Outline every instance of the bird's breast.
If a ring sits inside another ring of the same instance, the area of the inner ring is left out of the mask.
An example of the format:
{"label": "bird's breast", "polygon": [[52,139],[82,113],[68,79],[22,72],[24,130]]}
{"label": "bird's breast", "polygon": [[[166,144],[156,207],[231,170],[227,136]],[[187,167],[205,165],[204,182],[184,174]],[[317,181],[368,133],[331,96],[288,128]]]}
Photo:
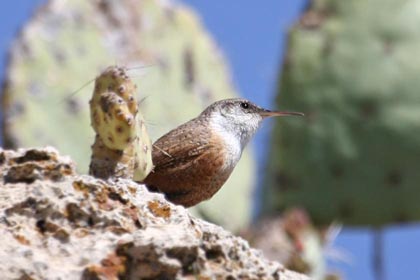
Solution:
{"label": "bird's breast", "polygon": [[214,133],[212,135],[221,146],[222,148],[224,160],[223,161],[223,165],[221,166],[221,170],[232,171],[236,165],[240,158],[242,153],[242,149],[240,141],[234,134],[216,125],[213,129]]}

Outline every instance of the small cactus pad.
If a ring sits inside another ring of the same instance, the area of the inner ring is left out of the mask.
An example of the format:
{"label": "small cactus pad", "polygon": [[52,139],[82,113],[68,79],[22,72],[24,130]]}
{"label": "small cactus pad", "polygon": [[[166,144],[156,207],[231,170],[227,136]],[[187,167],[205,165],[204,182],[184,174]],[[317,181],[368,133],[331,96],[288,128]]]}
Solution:
{"label": "small cactus pad", "polygon": [[134,179],[139,181],[145,178],[152,168],[151,147],[151,142],[146,130],[143,120],[139,111],[136,98],[136,86],[131,80],[126,73],[126,69],[119,67],[113,66],[107,68],[95,81],[95,85],[92,99],[90,100],[91,118],[91,124],[97,134],[95,138],[95,142],[92,147],[92,155],[89,173],[99,178],[120,177]]}
{"label": "small cactus pad", "polygon": [[347,225],[362,226],[380,226],[396,223],[420,221],[420,174],[419,170],[420,148],[420,54],[420,2],[413,0],[372,0],[368,1],[352,0],[314,0],[290,33],[289,46],[281,79],[278,102],[283,107],[292,108],[306,113],[306,123],[292,121],[275,123],[265,185],[264,206],[268,212],[278,211],[291,206],[304,206],[316,223],[328,223],[333,220],[340,220]]}
{"label": "small cactus pad", "polygon": [[115,67],[108,67],[95,81],[94,94],[90,101],[91,119],[91,124],[94,129],[100,136],[104,144],[110,149],[121,150],[125,149],[127,145],[131,144],[136,136],[136,128],[135,117],[138,111],[138,107],[136,102],[135,93],[136,87],[126,73],[126,69]]}

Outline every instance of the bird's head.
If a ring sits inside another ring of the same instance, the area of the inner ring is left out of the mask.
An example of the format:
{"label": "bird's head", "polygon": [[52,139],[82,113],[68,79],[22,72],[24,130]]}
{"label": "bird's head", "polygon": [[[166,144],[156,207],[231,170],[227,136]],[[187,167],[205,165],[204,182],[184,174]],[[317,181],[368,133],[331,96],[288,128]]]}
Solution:
{"label": "bird's head", "polygon": [[293,116],[291,115],[303,116],[303,113],[295,112],[291,112],[271,111],[258,106],[248,100],[239,98],[235,98],[231,99],[227,99],[218,101],[209,106],[203,113],[209,116],[212,123],[215,127],[225,131],[234,135],[238,138],[241,144],[242,148],[244,147],[260,126],[262,120],[268,117],[279,116]]}

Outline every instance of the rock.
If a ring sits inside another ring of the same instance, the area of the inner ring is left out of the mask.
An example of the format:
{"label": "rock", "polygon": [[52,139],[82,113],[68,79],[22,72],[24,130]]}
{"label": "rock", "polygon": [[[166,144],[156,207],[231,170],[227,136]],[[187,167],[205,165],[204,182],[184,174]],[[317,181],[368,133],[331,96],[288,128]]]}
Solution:
{"label": "rock", "polygon": [[268,261],[263,257],[261,252],[251,248],[246,241],[229,233],[220,227],[191,216],[185,208],[168,203],[161,194],[151,193],[142,185],[126,179],[111,181],[105,181],[85,175],[76,175],[75,166],[68,157],[59,156],[56,150],[51,148],[12,151],[8,150],[0,150],[0,169],[2,176],[0,184],[0,207],[1,211],[0,232],[2,239],[0,246],[0,273],[3,279],[309,279],[305,276],[286,270],[280,263]]}

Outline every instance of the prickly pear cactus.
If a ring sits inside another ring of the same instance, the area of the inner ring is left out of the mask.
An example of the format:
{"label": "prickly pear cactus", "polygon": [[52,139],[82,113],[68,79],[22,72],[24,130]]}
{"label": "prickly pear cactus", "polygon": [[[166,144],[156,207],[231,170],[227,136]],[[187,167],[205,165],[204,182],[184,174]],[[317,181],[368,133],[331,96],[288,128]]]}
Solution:
{"label": "prickly pear cactus", "polygon": [[94,143],[92,147],[92,154],[89,173],[100,178],[119,177],[133,179],[137,181],[143,180],[152,169],[151,142],[146,130],[144,121],[139,111],[136,96],[136,91],[137,87],[128,76],[124,68],[113,66],[115,67],[108,67],[101,75],[96,78],[92,99],[90,100],[91,124],[96,134]]}
{"label": "prickly pear cactus", "polygon": [[[4,113],[4,143],[6,147],[54,145],[64,154],[69,154],[78,164],[78,172],[87,172],[90,152],[90,143],[94,142],[95,135],[89,124],[89,100],[94,86],[92,82],[81,89],[77,90],[109,65],[118,64],[128,67],[128,74],[139,87],[138,91],[141,96],[140,109],[144,117],[152,141],[182,123],[197,116],[206,106],[219,99],[233,97],[237,94],[232,87],[229,75],[219,51],[193,11],[183,6],[173,4],[172,1],[142,0],[111,1],[107,0],[92,1],[78,0],[49,0],[23,29],[11,49],[5,82],[2,108]],[[218,194],[209,202],[200,205],[200,209],[211,219],[233,229],[243,225],[250,216],[251,187],[254,183],[255,166],[251,152],[247,150],[229,180]],[[132,68],[150,65],[142,70]]]}
{"label": "prickly pear cactus", "polygon": [[314,0],[299,22],[290,32],[288,50],[279,89],[278,103],[283,107],[296,109],[306,113],[307,123],[298,121],[276,122],[272,142],[265,185],[264,206],[266,212],[277,211],[293,205],[305,206],[317,223],[326,223],[335,219],[350,225],[371,225],[380,226],[385,224],[420,220],[420,205],[418,198],[420,194],[418,164],[420,155],[420,81],[420,1],[380,0],[363,1],[355,0]]}
{"label": "prickly pear cactus", "polygon": [[89,103],[91,115],[91,124],[95,131],[100,137],[106,146],[111,149],[122,150],[134,140],[136,130],[135,121],[138,111],[138,105],[135,98],[135,94],[136,87],[129,78],[124,68],[112,67],[108,67],[95,81],[93,96]]}
{"label": "prickly pear cactus", "polygon": [[305,274],[315,280],[340,279],[337,274],[328,271],[326,264],[325,250],[328,245],[329,240],[332,229],[321,230],[314,227],[309,218],[306,212],[301,209],[289,209],[281,215],[266,217],[260,220],[246,231],[243,235],[250,243],[254,247],[261,250],[268,259],[278,261],[285,265],[286,268]]}

